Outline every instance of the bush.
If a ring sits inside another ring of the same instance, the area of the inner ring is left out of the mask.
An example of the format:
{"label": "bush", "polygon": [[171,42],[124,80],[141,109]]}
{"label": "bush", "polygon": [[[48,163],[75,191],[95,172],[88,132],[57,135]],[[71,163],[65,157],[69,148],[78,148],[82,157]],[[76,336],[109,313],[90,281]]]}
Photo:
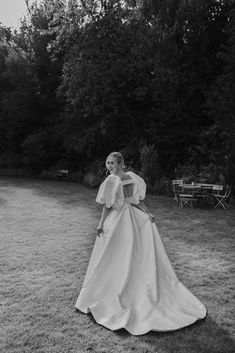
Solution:
{"label": "bush", "polygon": [[170,179],[162,178],[161,179],[156,181],[152,187],[149,189],[148,187],[148,191],[150,191],[152,193],[160,194],[170,196],[172,195],[172,181]]}
{"label": "bush", "polygon": [[106,169],[103,161],[98,160],[94,162],[87,168],[86,167],[84,178],[84,182],[87,186],[92,187],[96,187],[100,185],[105,178],[106,176]]}
{"label": "bush", "polygon": [[155,184],[160,180],[161,174],[161,170],[160,165],[158,161],[158,154],[156,150],[154,145],[146,145],[142,148],[141,153],[141,170],[143,174],[145,180],[149,188],[149,191],[153,189]]}
{"label": "bush", "polygon": [[179,179],[183,179],[185,184],[186,183],[197,182],[202,183],[217,184],[226,185],[227,183],[225,172],[225,168],[221,166],[218,166],[212,163],[208,164],[210,165],[197,167],[195,165],[191,165],[187,164],[182,166],[178,166],[176,172],[176,178]]}
{"label": "bush", "polygon": [[0,168],[20,168],[24,167],[24,165],[22,161],[22,156],[20,156],[13,154],[5,152],[6,153],[2,153],[0,157]]}
{"label": "bush", "polygon": [[84,181],[84,172],[82,171],[76,171],[78,172],[73,172],[69,173],[69,181],[83,183]]}

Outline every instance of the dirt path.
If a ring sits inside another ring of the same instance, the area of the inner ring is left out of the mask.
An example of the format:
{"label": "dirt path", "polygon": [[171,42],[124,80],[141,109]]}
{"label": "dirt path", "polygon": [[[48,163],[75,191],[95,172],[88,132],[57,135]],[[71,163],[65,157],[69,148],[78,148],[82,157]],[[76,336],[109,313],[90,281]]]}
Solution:
{"label": "dirt path", "polygon": [[1,276],[0,299],[0,353],[19,353],[116,352],[163,353],[234,352],[233,329],[233,290],[232,275],[234,270],[232,260],[232,245],[234,247],[235,209],[225,212],[221,210],[179,209],[171,198],[150,196],[146,199],[157,220],[158,226],[170,258],[179,277],[206,305],[209,311],[207,319],[186,329],[171,333],[152,333],[139,337],[132,337],[124,331],[112,332],[96,324],[92,317],[75,312],[74,305],[82,283],[95,239],[95,230],[100,216],[100,207],[94,203],[96,192],[74,183],[69,183],[19,179],[0,179],[0,266]]}

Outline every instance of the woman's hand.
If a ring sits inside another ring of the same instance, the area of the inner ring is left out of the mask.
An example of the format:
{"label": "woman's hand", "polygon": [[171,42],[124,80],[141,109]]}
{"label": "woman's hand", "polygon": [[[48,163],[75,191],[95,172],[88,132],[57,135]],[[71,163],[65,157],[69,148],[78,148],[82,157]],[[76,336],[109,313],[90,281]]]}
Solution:
{"label": "woman's hand", "polygon": [[103,234],[103,226],[100,226],[100,224],[97,228],[97,236],[99,237],[102,232]]}
{"label": "woman's hand", "polygon": [[150,213],[149,212],[149,217],[152,223],[155,223],[155,216]]}

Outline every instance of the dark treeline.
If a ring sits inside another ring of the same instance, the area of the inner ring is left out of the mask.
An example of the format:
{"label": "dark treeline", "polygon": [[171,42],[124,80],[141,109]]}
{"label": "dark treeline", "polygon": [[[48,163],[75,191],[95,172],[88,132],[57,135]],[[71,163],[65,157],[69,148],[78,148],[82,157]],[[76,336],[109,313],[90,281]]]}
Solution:
{"label": "dark treeline", "polygon": [[117,150],[122,151],[129,164],[150,174],[155,170],[157,178],[173,177],[179,166],[192,165],[198,170],[209,167],[223,175],[227,182],[234,183],[235,148],[235,13],[233,0],[157,0],[138,2],[129,0],[125,2],[117,0],[83,0],[79,1],[45,0],[40,4],[28,7],[28,16],[22,20],[20,28],[15,31],[0,25],[0,167],[29,168],[39,171],[57,167],[68,168],[73,171],[82,170],[103,159],[110,151]]}

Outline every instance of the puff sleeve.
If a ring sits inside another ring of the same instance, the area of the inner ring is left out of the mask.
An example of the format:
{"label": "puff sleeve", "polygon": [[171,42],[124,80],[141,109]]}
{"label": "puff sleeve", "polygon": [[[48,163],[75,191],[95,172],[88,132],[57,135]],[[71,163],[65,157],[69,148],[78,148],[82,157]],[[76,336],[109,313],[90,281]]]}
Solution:
{"label": "puff sleeve", "polygon": [[127,172],[128,175],[130,175],[134,182],[133,195],[133,196],[138,203],[139,203],[140,200],[144,200],[145,199],[146,191],[146,184],[143,178],[142,178],[133,172]]}
{"label": "puff sleeve", "polygon": [[119,177],[114,175],[109,175],[100,186],[96,199],[96,202],[103,204],[108,208],[112,207],[116,208],[120,208],[123,206],[124,202],[124,195],[122,186],[121,181]]}

